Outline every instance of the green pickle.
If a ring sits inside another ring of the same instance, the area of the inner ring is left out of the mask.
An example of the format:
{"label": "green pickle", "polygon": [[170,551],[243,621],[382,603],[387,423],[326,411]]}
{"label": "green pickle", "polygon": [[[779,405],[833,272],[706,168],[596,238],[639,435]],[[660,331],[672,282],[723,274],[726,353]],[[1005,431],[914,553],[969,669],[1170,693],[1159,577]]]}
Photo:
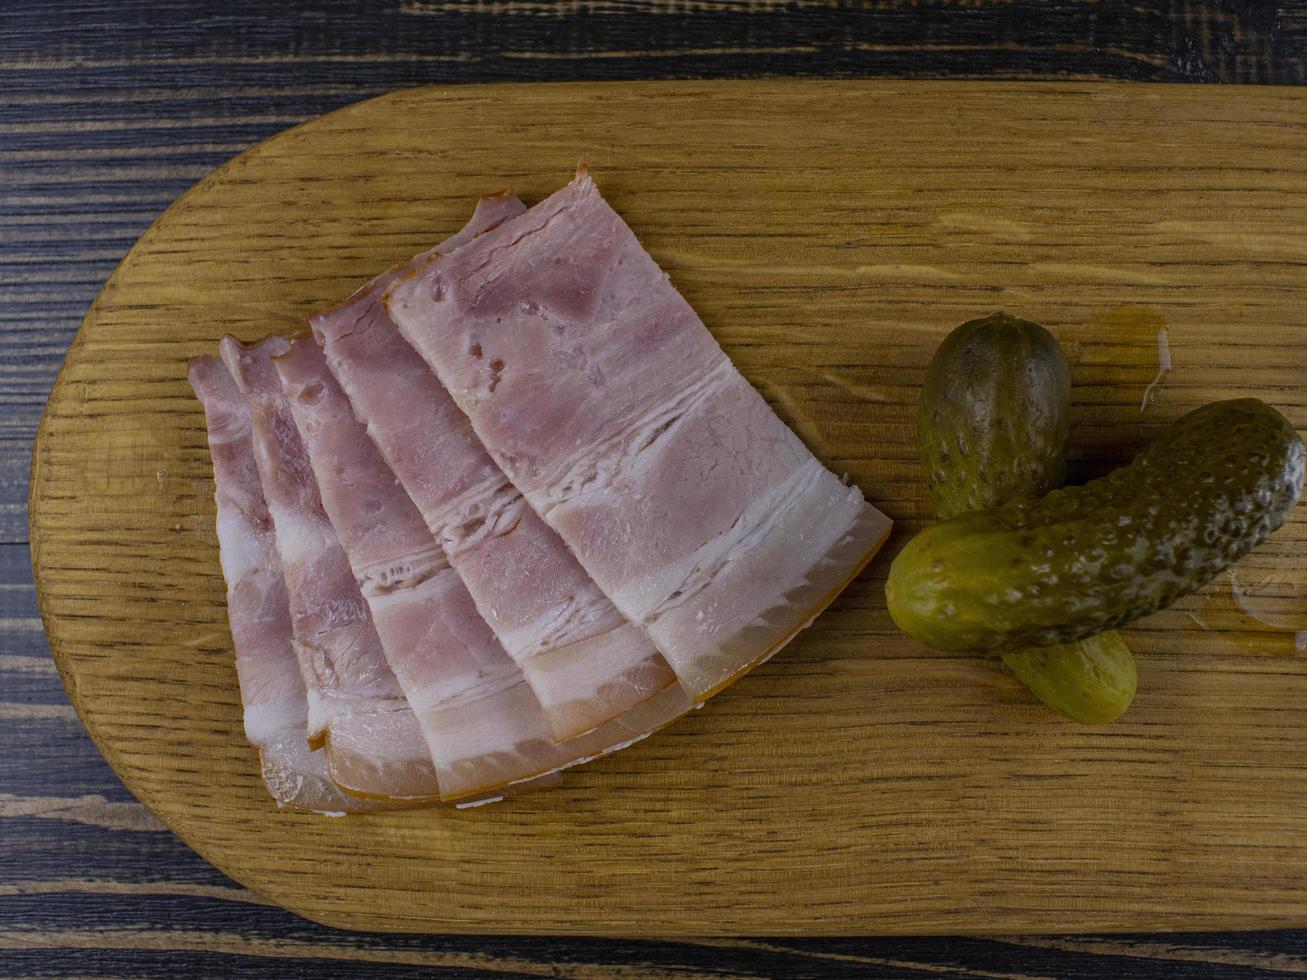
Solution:
{"label": "green pickle", "polygon": [[1110,630],[1082,640],[1045,647],[1024,647],[1002,653],[1003,662],[1021,682],[1049,707],[1079,723],[1091,725],[1110,723],[1120,717],[1134,700],[1137,686],[1136,663],[1130,650],[1118,632]]}
{"label": "green pickle", "polygon": [[[1060,486],[1064,478],[1069,425],[1070,379],[1067,363],[1057,340],[1042,326],[1001,313],[963,324],[944,339],[929,365],[918,411],[919,444],[930,499],[941,520],[971,511],[983,510],[1012,499],[1038,497]],[[1087,640],[1054,646],[1007,650],[1001,655],[1008,668],[1047,706],[1083,724],[1103,724],[1119,718],[1135,697],[1137,678],[1135,659],[1118,633],[1108,632]]]}
{"label": "green pickle", "polygon": [[1000,312],[959,326],[942,341],[928,368],[918,408],[919,445],[929,496],[938,518],[947,519],[965,512],[983,510],[1015,498],[1042,496],[1063,483],[1069,427],[1070,373],[1058,341],[1043,327]]}
{"label": "green pickle", "polygon": [[944,650],[995,650],[1071,642],[1130,622],[1196,590],[1256,546],[1284,522],[1304,487],[1304,444],[1285,417],[1259,400],[1247,398],[1211,403],[1185,415],[1130,464],[1085,485],[1056,490],[1037,500],[1020,499],[934,525],[915,537],[893,561],[887,586],[888,607],[897,625],[919,642]]}

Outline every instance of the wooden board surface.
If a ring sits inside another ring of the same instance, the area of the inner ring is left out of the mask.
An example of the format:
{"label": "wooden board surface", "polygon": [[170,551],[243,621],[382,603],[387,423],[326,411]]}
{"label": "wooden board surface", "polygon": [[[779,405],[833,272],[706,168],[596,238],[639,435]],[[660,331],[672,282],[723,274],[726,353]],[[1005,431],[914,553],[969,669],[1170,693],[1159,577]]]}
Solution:
{"label": "wooden board surface", "polygon": [[[1256,630],[1214,588],[1128,631],[1140,659],[1141,695],[1124,722],[1097,732],[1053,719],[989,662],[922,651],[892,629],[881,593],[889,558],[925,516],[911,412],[930,351],[952,325],[1000,307],[1046,323],[1062,338],[1075,372],[1073,469],[1084,476],[1125,460],[1169,419],[1210,398],[1259,394],[1307,429],[1307,154],[1307,101],[1289,90],[749,82],[435,89],[401,93],[335,113],[269,141],[197,185],[147,233],[103,290],[70,351],[38,436],[32,480],[32,556],[49,637],[73,702],[114,769],[167,824],[226,873],[313,919],[349,927],[435,931],[688,935],[1196,928],[1307,923],[1307,849],[1298,830],[1307,793],[1307,665],[1292,657],[1292,635]],[[229,330],[248,337],[297,328],[306,313],[455,228],[477,195],[508,184],[533,201],[565,182],[580,151],[605,190],[753,383],[818,454],[900,522],[883,555],[813,627],[773,662],[656,738],[568,776],[564,789],[470,812],[408,813],[335,821],[274,811],[243,739],[212,526],[211,483],[200,412],[185,383],[184,363]],[[1303,586],[1307,524],[1302,510],[1240,573],[1284,599]],[[1174,367],[1140,409],[1157,369],[1157,330],[1166,328]]]}

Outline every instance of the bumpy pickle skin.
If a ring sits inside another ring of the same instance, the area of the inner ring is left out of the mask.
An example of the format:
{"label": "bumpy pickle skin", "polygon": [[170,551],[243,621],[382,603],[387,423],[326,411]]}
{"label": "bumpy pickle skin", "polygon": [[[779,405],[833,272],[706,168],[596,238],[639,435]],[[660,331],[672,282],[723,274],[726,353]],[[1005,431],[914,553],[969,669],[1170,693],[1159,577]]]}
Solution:
{"label": "bumpy pickle skin", "polygon": [[1086,485],[1056,490],[1037,500],[1019,499],[977,514],[967,514],[926,529],[903,549],[892,564],[887,590],[888,608],[897,625],[919,642],[943,650],[998,650],[1072,642],[1148,615],[1199,588],[1260,543],[1283,523],[1303,492],[1304,443],[1282,414],[1255,398],[1211,403],[1186,415],[1130,464]]}
{"label": "bumpy pickle skin", "polygon": [[920,453],[931,503],[940,520],[966,512],[983,510],[1015,498],[1041,496],[1063,483],[1069,427],[1070,371],[1058,341],[1044,328],[1001,312],[962,324],[942,341],[927,370],[917,414]]}
{"label": "bumpy pickle skin", "polygon": [[[920,452],[931,502],[940,519],[985,509],[1019,497],[1038,497],[1061,485],[1064,479],[1071,392],[1069,368],[1057,339],[1042,326],[1001,312],[962,324],[942,341],[927,370],[917,414]],[[1050,708],[1082,724],[1105,724],[1118,718],[1134,700],[1138,674],[1132,652],[1114,631],[1089,640],[1044,648],[1024,648],[1003,652],[1003,660],[1016,677]]]}

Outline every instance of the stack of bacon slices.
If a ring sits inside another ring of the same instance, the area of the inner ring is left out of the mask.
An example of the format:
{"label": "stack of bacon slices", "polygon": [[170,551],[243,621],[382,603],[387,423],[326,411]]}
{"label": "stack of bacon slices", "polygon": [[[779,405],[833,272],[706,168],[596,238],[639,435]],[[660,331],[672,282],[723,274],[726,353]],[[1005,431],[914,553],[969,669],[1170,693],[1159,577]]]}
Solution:
{"label": "stack of bacon slices", "polygon": [[867,562],[888,534],[889,520],[816,460],[748,384],[586,174],[531,209],[507,193],[483,199],[461,232],[310,320],[311,333],[247,344],[226,336],[219,354],[192,361],[189,378],[204,408],[215,475],[218,537],[248,738],[260,751],[266,786],[280,805],[331,813],[446,802],[475,803],[555,783],[562,769],[621,748],[666,725],[772,655],[815,617]]}

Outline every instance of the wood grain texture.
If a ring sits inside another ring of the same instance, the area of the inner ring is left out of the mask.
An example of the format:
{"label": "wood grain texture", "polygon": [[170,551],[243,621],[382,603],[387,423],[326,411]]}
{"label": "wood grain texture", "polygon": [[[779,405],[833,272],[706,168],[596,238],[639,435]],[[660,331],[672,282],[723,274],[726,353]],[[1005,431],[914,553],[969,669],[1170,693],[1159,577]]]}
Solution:
{"label": "wood grain texture", "polygon": [[[0,716],[0,795],[33,806],[91,795],[129,804],[133,799],[93,747],[67,701],[40,628],[27,555],[27,473],[40,412],[69,342],[100,285],[140,233],[185,188],[240,150],[294,123],[397,86],[485,81],[825,74],[1294,82],[1305,78],[1307,8],[1297,2],[1046,3],[1040,0],[887,0],[857,5],[623,3],[618,15],[592,16],[593,4],[454,2],[417,8],[394,0],[322,0],[292,7],[237,0],[214,6],[141,0],[9,0],[0,6],[0,120],[5,136],[0,167],[0,615],[0,648],[29,667],[0,662],[0,691],[21,690]],[[1276,977],[1301,972],[1307,935],[1300,931],[1022,940],[1021,944],[960,938],[758,940],[728,946],[570,938],[419,937],[335,932],[256,901],[167,832],[112,829],[0,810],[0,921],[7,930],[0,971],[10,975],[249,976],[410,975],[415,968],[375,963],[376,949],[452,954],[429,971],[445,976],[519,975],[525,960],[565,976],[621,966],[686,975],[820,977],[843,976]],[[279,956],[271,942],[238,953],[232,937],[312,941],[314,956]],[[656,56],[613,56],[633,41],[656,50]],[[51,716],[37,720],[9,706],[17,700]],[[777,51],[819,36],[805,51]]]}
{"label": "wood grain texture", "polygon": [[[1302,268],[1307,197],[1303,97],[1293,91],[854,83],[456,88],[403,93],[334,114],[272,140],[202,182],[148,232],[101,293],[70,353],[42,424],[32,477],[32,549],[48,632],[71,696],[104,754],[141,800],[220,869],[298,911],[331,924],[384,929],[649,935],[1005,931],[1297,924],[1307,915],[1298,827],[1305,783],[1307,667],[1293,659],[1232,652],[1227,631],[1197,628],[1185,603],[1128,633],[1141,658],[1141,697],[1125,721],[1100,733],[1068,726],[1035,709],[1014,681],[978,659],[927,654],[894,631],[881,597],[888,556],[926,515],[910,420],[917,388],[934,344],[956,322],[1003,305],[1058,332],[1074,361],[1076,458],[1096,466],[1128,457],[1168,418],[1211,398],[1258,393],[1307,429]],[[884,556],[784,655],[660,736],[570,776],[562,790],[473,812],[400,814],[337,822],[274,812],[243,742],[213,541],[202,420],[184,384],[184,363],[229,330],[248,337],[294,328],[307,312],[458,225],[474,196],[509,182],[529,200],[555,189],[583,149],[604,189],[752,381],[812,448],[902,523]],[[1256,567],[1301,572],[1307,523],[1300,509]],[[1176,366],[1141,417],[1140,396],[1156,373],[1156,323],[1167,326]]]}
{"label": "wood grain texture", "polygon": [[1147,5],[1121,0],[1071,0],[1054,4],[1035,0],[880,0],[714,2],[710,0],[475,0],[317,1],[301,16],[271,14],[259,0],[229,0],[218,17],[193,0],[154,0],[145,17],[126,16],[116,0],[19,0],[0,14],[0,34],[7,57],[0,68],[23,71],[23,94],[39,94],[41,82],[77,86],[76,75],[91,68],[110,89],[181,84],[253,84],[280,86],[290,72],[298,84],[400,86],[435,80],[531,80],[783,75],[1031,78],[1049,76],[1167,81],[1300,83],[1307,79],[1307,15],[1294,0],[1175,0]]}

